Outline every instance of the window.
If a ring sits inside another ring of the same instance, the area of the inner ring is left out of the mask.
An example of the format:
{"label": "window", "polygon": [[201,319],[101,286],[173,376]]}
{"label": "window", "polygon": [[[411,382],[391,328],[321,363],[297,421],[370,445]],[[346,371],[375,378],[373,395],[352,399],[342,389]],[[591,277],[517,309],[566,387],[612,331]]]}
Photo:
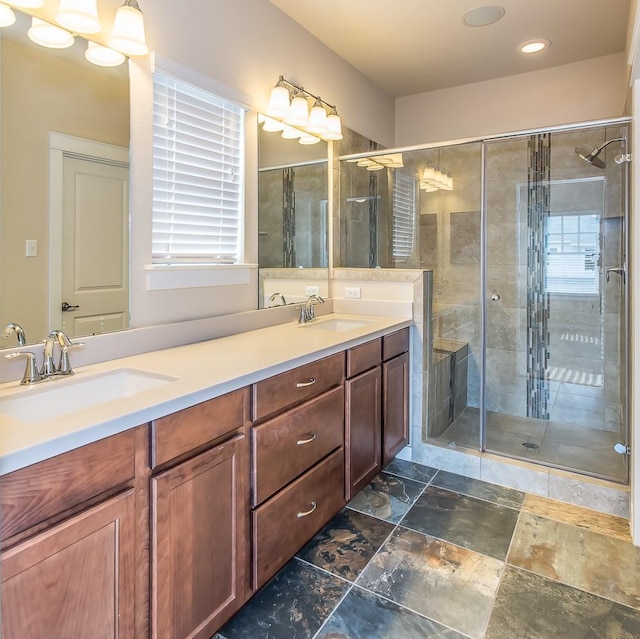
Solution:
{"label": "window", "polygon": [[547,290],[552,293],[594,295],[599,294],[599,278],[600,244],[599,233],[600,215],[592,213],[561,215],[553,214],[548,218],[547,239]]}
{"label": "window", "polygon": [[244,166],[244,110],[235,104],[173,77],[156,72],[154,76],[153,141],[153,198],[152,251],[154,264],[236,264],[242,258],[242,218]]}
{"label": "window", "polygon": [[413,255],[415,239],[416,195],[416,181],[411,177],[396,172],[393,188],[393,212],[392,247],[394,260],[399,262],[408,261]]}

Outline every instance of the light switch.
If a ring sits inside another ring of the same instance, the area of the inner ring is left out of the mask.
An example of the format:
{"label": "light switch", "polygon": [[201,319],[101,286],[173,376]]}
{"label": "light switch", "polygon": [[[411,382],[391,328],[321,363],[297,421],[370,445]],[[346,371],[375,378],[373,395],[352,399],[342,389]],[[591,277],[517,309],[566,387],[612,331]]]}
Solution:
{"label": "light switch", "polygon": [[37,248],[37,240],[26,240],[26,257],[36,257],[38,253]]}

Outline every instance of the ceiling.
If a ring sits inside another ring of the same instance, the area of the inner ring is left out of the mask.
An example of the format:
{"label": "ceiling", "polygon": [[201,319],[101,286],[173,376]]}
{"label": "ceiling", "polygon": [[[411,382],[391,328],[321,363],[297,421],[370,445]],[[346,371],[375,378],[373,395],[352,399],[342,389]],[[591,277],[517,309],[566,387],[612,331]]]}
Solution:
{"label": "ceiling", "polygon": [[[278,7],[391,96],[397,97],[497,78],[580,61],[624,51],[631,0],[471,0],[270,0]],[[481,27],[469,27],[462,23],[462,15],[469,10],[483,5],[501,5],[505,10],[505,16],[496,23]],[[552,46],[540,53],[526,56],[517,50],[518,44],[537,38],[550,40]]]}

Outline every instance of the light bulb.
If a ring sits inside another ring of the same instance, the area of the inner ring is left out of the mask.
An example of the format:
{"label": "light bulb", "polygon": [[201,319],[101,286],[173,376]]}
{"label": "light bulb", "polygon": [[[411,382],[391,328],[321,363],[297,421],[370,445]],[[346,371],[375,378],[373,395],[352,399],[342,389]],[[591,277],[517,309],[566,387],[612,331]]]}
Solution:
{"label": "light bulb", "polygon": [[144,20],[138,5],[137,0],[125,0],[124,4],[117,10],[109,43],[110,47],[127,55],[144,55],[148,53],[145,37]]}
{"label": "light bulb", "polygon": [[56,19],[59,24],[73,32],[90,34],[97,33],[101,30],[101,25],[98,16],[96,0],[60,0],[60,4]]}
{"label": "light bulb", "polygon": [[74,38],[71,33],[61,28],[48,23],[38,18],[33,17],[31,26],[28,32],[28,37],[34,42],[42,46],[49,48],[61,49],[71,47],[74,43]]}

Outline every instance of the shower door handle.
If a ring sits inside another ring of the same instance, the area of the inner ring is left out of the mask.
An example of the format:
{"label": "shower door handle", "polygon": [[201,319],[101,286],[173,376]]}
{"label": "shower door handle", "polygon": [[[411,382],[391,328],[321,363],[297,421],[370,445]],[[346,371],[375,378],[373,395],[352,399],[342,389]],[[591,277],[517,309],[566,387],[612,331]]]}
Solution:
{"label": "shower door handle", "polygon": [[622,267],[611,267],[606,269],[606,273],[605,276],[606,282],[610,282],[610,273],[616,273],[622,278],[623,284],[625,280],[625,268],[621,266]]}

